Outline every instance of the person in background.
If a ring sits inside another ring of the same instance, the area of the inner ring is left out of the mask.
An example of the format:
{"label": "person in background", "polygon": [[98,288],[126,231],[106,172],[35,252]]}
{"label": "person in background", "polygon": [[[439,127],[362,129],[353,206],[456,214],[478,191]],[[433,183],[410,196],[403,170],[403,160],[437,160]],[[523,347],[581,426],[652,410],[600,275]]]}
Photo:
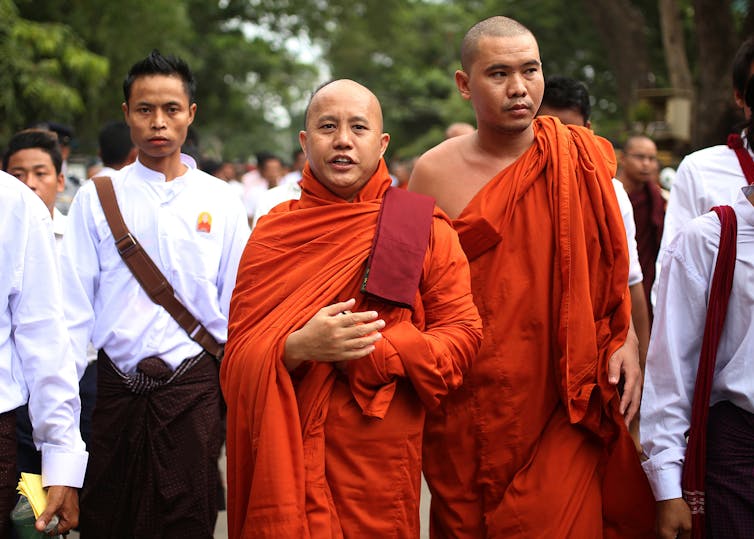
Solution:
{"label": "person in background", "polygon": [[131,139],[130,130],[127,124],[121,121],[107,123],[103,126],[98,134],[99,154],[103,167],[97,172],[97,176],[109,176],[116,173],[119,170],[135,161],[137,156],[138,150]]}
{"label": "person in background", "polygon": [[299,148],[292,153],[292,170],[283,176],[283,178],[279,181],[279,185],[284,185],[292,183],[297,183],[301,180],[304,167],[306,163],[306,157],[304,152]]}
{"label": "person in background", "polygon": [[639,260],[644,278],[643,285],[648,308],[650,325],[653,317],[650,296],[652,286],[655,280],[655,267],[662,237],[666,203],[657,180],[659,170],[656,145],[650,138],[642,135],[633,135],[625,142],[620,160],[618,178],[627,192],[632,205],[636,227],[636,238]]}

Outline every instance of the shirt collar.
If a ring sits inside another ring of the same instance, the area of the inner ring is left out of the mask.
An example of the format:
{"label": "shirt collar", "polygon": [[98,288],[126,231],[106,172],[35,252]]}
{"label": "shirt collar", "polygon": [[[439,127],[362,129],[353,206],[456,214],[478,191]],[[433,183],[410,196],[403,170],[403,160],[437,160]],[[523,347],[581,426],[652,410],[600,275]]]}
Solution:
{"label": "shirt collar", "polygon": [[53,231],[55,235],[59,237],[62,236],[65,230],[65,227],[67,216],[63,214],[55,207],[53,210],[52,218],[53,226]]}
{"label": "shirt collar", "polygon": [[[146,179],[148,181],[161,182],[165,182],[165,175],[162,173],[154,170],[143,165],[137,157],[136,161],[132,164],[139,177]],[[196,162],[190,155],[180,153],[181,162],[189,168],[189,170],[198,168]],[[184,177],[180,176],[172,180],[174,181]]]}

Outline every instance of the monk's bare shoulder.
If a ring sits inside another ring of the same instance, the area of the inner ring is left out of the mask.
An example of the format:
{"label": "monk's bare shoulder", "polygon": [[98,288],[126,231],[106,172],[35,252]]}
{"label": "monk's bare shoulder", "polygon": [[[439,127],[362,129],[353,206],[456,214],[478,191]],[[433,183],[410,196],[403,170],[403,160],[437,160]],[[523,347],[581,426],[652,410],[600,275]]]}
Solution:
{"label": "monk's bare shoulder", "polygon": [[473,134],[451,138],[445,141],[424,153],[416,162],[408,186],[409,190],[426,194],[435,198],[437,205],[452,218],[456,218],[468,203],[489,178],[470,167],[470,158],[475,152],[472,141]]}

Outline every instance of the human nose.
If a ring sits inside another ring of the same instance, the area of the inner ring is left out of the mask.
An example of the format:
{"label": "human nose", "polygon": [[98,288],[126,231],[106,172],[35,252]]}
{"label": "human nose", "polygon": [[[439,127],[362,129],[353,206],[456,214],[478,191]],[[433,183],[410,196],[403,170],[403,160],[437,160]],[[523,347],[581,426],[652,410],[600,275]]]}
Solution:
{"label": "human nose", "polygon": [[154,112],[151,119],[151,128],[158,130],[165,128],[165,116],[161,110],[157,108]]}
{"label": "human nose", "polygon": [[334,145],[337,148],[347,148],[352,146],[350,128],[347,126],[343,126],[338,128],[335,132]]}
{"label": "human nose", "polygon": [[527,92],[523,77],[517,73],[513,73],[508,78],[508,92],[509,96],[514,97],[518,97],[525,96]]}

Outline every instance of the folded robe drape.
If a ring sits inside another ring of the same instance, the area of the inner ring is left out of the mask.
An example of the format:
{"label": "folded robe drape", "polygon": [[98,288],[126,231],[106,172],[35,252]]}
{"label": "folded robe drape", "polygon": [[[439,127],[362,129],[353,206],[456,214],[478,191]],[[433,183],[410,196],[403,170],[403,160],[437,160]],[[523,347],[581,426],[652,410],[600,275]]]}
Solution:
{"label": "folded robe drape", "polygon": [[624,342],[629,325],[630,301],[627,291],[628,258],[624,230],[611,183],[615,162],[611,145],[585,129],[563,126],[553,118],[545,117],[534,120],[535,143],[517,160],[491,180],[475,196],[454,223],[470,261],[474,297],[484,324],[484,342],[462,388],[429,415],[425,432],[424,468],[433,493],[431,525],[433,537],[643,537],[653,526],[653,499],[620,414],[618,392],[607,380],[608,357]]}
{"label": "folded robe drape", "polygon": [[[420,481],[420,451],[425,407],[435,407],[449,390],[460,385],[464,373],[478,348],[482,328],[470,292],[468,265],[452,228],[440,212],[435,213],[413,310],[386,304],[358,292],[374,234],[381,200],[391,182],[383,160],[375,174],[350,204],[330,193],[305,168],[300,201],[290,201],[260,220],[242,258],[231,306],[228,341],[221,371],[221,383],[228,406],[228,513],[230,537],[320,538],[341,537],[418,537],[418,501]],[[346,377],[327,363],[307,362],[289,375],[282,362],[284,342],[290,333],[302,327],[321,307],[356,297],[355,311],[376,310],[387,325],[374,353],[348,364]]]}

